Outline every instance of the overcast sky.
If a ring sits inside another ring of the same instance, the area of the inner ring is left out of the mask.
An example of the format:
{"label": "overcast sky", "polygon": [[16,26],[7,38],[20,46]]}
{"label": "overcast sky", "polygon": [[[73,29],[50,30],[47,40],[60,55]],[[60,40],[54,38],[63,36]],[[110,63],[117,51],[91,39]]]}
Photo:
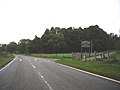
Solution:
{"label": "overcast sky", "polygon": [[120,27],[120,0],[0,0],[0,43],[4,43],[8,44],[9,42],[14,41],[17,43],[20,39],[33,39],[35,36],[36,34],[39,38],[43,34],[46,28],[57,27],[64,27],[66,28],[71,26],[72,27],[77,27],[75,28],[81,27],[83,28],[88,27],[91,25],[98,25],[104,30],[108,33],[114,33],[118,34]]}

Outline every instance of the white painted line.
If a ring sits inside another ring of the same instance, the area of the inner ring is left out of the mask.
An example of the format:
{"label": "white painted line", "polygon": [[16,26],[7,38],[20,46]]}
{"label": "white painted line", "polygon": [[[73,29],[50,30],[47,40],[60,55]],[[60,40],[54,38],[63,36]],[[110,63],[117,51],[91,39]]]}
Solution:
{"label": "white painted line", "polygon": [[15,55],[15,58],[4,67],[1,69],[0,70],[1,71],[5,69],[6,68],[15,61],[17,57]]}
{"label": "white painted line", "polygon": [[42,79],[44,79],[43,75],[39,72],[38,74],[40,75]]}
{"label": "white painted line", "polygon": [[50,90],[54,90],[53,89],[47,82],[47,86],[48,86]]}
{"label": "white painted line", "polygon": [[30,61],[29,59],[28,61],[32,66],[34,69],[36,68]]}
{"label": "white painted line", "polygon": [[38,73],[46,84],[50,90],[54,90],[50,85],[45,79],[41,73],[40,72]]}
{"label": "white painted line", "polygon": [[37,68],[33,65],[32,66],[33,68]]}
{"label": "white painted line", "polygon": [[120,81],[113,79],[103,76],[99,75],[89,72],[82,70],[78,69],[68,66],[58,63],[57,64],[65,67],[70,68],[74,70],[76,70],[87,74],[101,78],[111,81],[115,82],[120,84]]}
{"label": "white painted line", "polygon": [[20,59],[20,63],[22,60],[23,59]]}
{"label": "white painted line", "polygon": [[44,82],[47,84],[47,81]]}
{"label": "white painted line", "polygon": [[40,71],[38,74],[41,75]]}
{"label": "white painted line", "polygon": [[43,79],[44,78],[41,74],[41,78]]}
{"label": "white painted line", "polygon": [[36,61],[37,61],[37,59],[33,59]]}

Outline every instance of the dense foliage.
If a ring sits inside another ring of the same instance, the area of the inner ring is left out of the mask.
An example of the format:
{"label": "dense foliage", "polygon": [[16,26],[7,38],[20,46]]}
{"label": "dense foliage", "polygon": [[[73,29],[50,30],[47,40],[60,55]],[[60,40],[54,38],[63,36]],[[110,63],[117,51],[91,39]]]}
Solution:
{"label": "dense foliage", "polygon": [[[4,47],[0,48],[3,52],[5,50],[11,53],[16,53],[14,52],[21,53],[63,53],[80,52],[81,50],[81,41],[88,40],[88,41],[92,41],[93,51],[101,51],[112,50],[117,49],[115,50],[120,50],[120,37],[117,36],[112,33],[108,34],[102,29],[97,25],[93,26],[91,26],[87,28],[82,29],[81,27],[77,28],[71,28],[73,27],[65,28],[53,27],[50,29],[46,29],[44,33],[41,38],[40,38],[36,36],[35,37],[33,40],[26,39],[22,39],[18,42],[18,46],[15,42],[11,42],[7,45],[3,45],[3,46]],[[83,50],[88,50],[85,48],[83,48]]]}
{"label": "dense foliage", "polygon": [[10,42],[7,46],[6,44],[5,50],[6,48],[6,51],[11,53],[15,53],[17,49],[17,44],[14,42]]}
{"label": "dense foliage", "polygon": [[91,26],[87,28],[82,29],[81,27],[77,28],[71,28],[73,27],[65,28],[53,27],[50,29],[46,29],[45,33],[43,34],[41,38],[38,38],[36,35],[35,37],[31,42],[29,45],[29,49],[30,53],[61,53],[68,52],[66,53],[71,52],[80,52],[81,50],[81,40],[85,40],[92,41],[93,45],[93,50],[96,51],[103,51],[107,50],[120,49],[119,47],[120,43],[120,38],[118,38],[118,36],[111,33],[112,34],[108,34],[102,29],[97,25],[93,26]]}

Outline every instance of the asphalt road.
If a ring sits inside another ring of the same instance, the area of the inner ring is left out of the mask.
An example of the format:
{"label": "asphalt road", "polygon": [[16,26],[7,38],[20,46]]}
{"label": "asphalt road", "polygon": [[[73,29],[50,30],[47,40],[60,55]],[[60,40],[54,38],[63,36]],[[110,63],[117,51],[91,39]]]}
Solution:
{"label": "asphalt road", "polygon": [[27,56],[17,55],[15,59],[9,66],[4,69],[0,71],[0,90],[120,90],[120,84],[115,82],[104,79],[94,76],[78,71],[62,66],[55,63],[50,59],[48,59],[36,58]]}

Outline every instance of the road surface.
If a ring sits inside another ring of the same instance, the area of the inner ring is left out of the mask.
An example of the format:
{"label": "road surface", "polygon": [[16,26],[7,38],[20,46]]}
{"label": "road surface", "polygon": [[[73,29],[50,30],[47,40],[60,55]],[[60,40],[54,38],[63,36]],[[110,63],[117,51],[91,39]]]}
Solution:
{"label": "road surface", "polygon": [[4,69],[0,71],[0,90],[120,90],[120,83],[118,83],[104,79],[97,77],[78,71],[62,66],[55,63],[50,59],[46,59],[31,57],[28,56],[16,55],[16,57],[12,63]]}

